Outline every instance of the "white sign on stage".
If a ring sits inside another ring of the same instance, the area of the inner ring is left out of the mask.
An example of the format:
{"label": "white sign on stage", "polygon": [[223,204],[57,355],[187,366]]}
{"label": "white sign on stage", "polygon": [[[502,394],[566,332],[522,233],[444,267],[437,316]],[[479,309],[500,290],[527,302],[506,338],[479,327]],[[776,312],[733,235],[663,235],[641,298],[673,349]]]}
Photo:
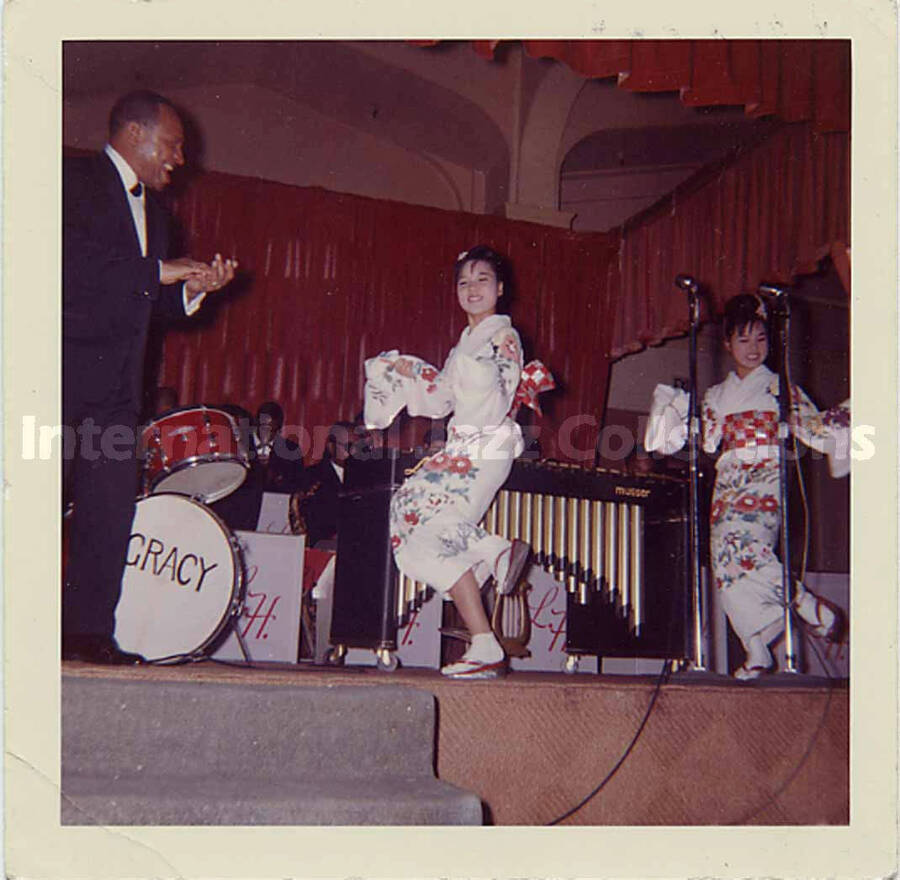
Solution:
{"label": "white sign on stage", "polygon": [[439,595],[433,595],[416,611],[412,612],[404,625],[397,630],[397,656],[403,666],[412,667],[438,668],[440,664],[440,629],[442,612],[442,603]]}
{"label": "white sign on stage", "polygon": [[526,579],[531,588],[527,595],[531,625],[531,635],[527,647],[531,654],[529,658],[511,658],[510,668],[520,670],[560,672],[565,662],[566,620],[566,588],[539,566],[531,565],[526,573]]}
{"label": "white sign on stage", "polygon": [[290,495],[285,493],[263,492],[256,530],[260,532],[279,534],[291,534],[289,515],[289,505]]}
{"label": "white sign on stage", "polygon": [[[439,595],[434,595],[412,614],[404,625],[397,628],[396,639],[397,645],[396,656],[403,668],[438,668],[440,664],[440,634],[442,603]],[[376,660],[374,650],[359,648],[349,648],[345,659],[348,665],[375,665]]]}
{"label": "white sign on stage", "polygon": [[[237,531],[233,532],[243,552],[246,575],[243,609],[235,622],[235,628],[241,635],[250,658],[254,661],[275,661],[296,663],[298,659],[303,566],[305,536]],[[244,660],[243,653],[233,630],[212,657],[221,660]]]}
{"label": "white sign on stage", "polygon": [[[561,672],[568,657],[565,652],[566,634],[566,588],[541,568],[533,565],[525,574],[531,588],[528,593],[528,603],[531,622],[531,636],[527,647],[531,655],[527,658],[510,658],[510,669],[523,671]],[[439,668],[440,662],[441,597],[436,595],[423,604],[419,611],[412,614],[406,625],[397,629],[397,656],[403,667]],[[347,651],[347,665],[375,665],[375,656],[372,650],[352,648]],[[580,659],[577,671],[583,673],[596,673],[598,665],[597,657],[587,656]]]}

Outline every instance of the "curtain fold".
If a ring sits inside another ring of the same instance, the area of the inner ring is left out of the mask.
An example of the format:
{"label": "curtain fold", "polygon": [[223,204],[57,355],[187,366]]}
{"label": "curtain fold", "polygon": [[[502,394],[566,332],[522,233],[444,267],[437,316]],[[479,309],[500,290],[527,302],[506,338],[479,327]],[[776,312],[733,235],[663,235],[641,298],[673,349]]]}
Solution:
{"label": "curtain fold", "polygon": [[[214,173],[200,175],[174,204],[185,252],[207,260],[217,251],[240,258],[242,277],[232,290],[210,299],[198,317],[165,333],[157,382],[177,388],[182,403],[235,403],[253,411],[265,399],[278,399],[309,457],[319,456],[328,426],[337,419],[351,419],[362,409],[363,359],[386,349],[399,348],[440,364],[464,324],[452,288],[452,264],[459,251],[481,241],[508,255],[514,274],[508,308],[525,341],[527,356],[545,360],[560,387],[543,401],[544,417],[536,422],[542,456],[574,461],[589,461],[601,420],[610,360],[687,331],[687,306],[672,282],[678,273],[693,274],[709,293],[706,304],[717,312],[728,297],[766,281],[785,282],[812,271],[828,253],[844,253],[850,234],[850,148],[847,134],[820,134],[806,124],[787,126],[728,163],[699,172],[667,198],[608,234],[575,233],[496,217],[445,211]],[[406,445],[415,440],[407,426],[399,441]]]}
{"label": "curtain fold", "polygon": [[687,308],[682,294],[672,285],[677,273],[693,275],[708,292],[707,304],[717,312],[728,298],[766,281],[788,283],[799,275],[815,272],[821,259],[850,242],[850,146],[848,134],[818,134],[810,124],[787,125],[731,162],[698,173],[662,201],[628,221],[619,231],[619,260],[608,291],[615,303],[610,357],[615,358],[687,331]]}
{"label": "curtain fold", "polygon": [[683,103],[688,106],[743,105],[748,115],[758,116],[773,115],[786,122],[810,121],[819,132],[849,131],[851,114],[850,81],[850,40],[829,39],[810,40],[788,39],[784,40],[747,40],[523,41],[526,52],[533,57],[549,57],[560,60],[585,77],[617,77],[620,87],[638,91],[679,91]]}
{"label": "curtain fold", "polygon": [[[320,456],[328,426],[337,419],[351,419],[362,410],[363,360],[381,351],[398,347],[440,365],[465,323],[453,288],[452,267],[458,253],[479,242],[491,245],[508,257],[514,274],[508,309],[526,344],[526,356],[542,358],[562,386],[542,400],[544,416],[536,422],[543,456],[591,462],[605,395],[610,341],[608,279],[618,251],[616,235],[573,232],[495,217],[452,212],[210,172],[196,177],[173,202],[184,251],[207,260],[216,252],[239,258],[241,274],[232,289],[210,298],[197,317],[166,331],[156,382],[177,388],[182,405],[231,403],[254,412],[263,400],[277,399],[285,409],[286,433],[298,435],[308,459]],[[404,445],[413,442],[412,428],[405,426],[398,439]]]}
{"label": "curtain fold", "polygon": [[[687,308],[672,284],[676,274],[694,274],[709,292],[708,307],[717,312],[728,297],[765,281],[789,282],[798,275],[815,272],[822,257],[833,254],[845,285],[849,286],[850,196],[851,41],[845,39],[771,40],[526,40],[521,43],[531,57],[557,59],[585,78],[615,77],[619,87],[637,91],[677,91],[686,106],[742,105],[752,117],[774,116],[785,123],[775,134],[720,164],[701,171],[661,201],[627,221],[619,231],[619,259],[610,266],[605,290],[608,326],[612,327],[609,356],[613,359],[687,331]],[[471,45],[481,57],[492,59],[502,41],[479,41]]]}
{"label": "curtain fold", "polygon": [[[849,131],[851,118],[851,43],[845,39],[728,40],[724,39],[648,40],[525,40],[521,42],[529,57],[557,59],[585,78],[616,78],[620,87],[635,91],[677,91],[684,105],[698,107],[721,105],[744,106],[747,114],[756,117],[773,115],[786,122],[810,121],[819,132]],[[493,59],[501,40],[472,41],[473,50],[482,58]],[[426,47],[441,41],[414,41],[415,45]]]}

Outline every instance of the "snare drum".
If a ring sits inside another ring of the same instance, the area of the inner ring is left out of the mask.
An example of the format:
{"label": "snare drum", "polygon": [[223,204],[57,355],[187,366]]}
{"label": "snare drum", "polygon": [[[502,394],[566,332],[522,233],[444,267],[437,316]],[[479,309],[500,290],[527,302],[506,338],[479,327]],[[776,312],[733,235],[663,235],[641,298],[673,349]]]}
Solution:
{"label": "snare drum", "polygon": [[129,541],[120,599],[116,611],[115,639],[122,650],[140,654],[149,660],[178,659],[201,656],[217,642],[242,606],[244,582],[241,555],[234,537],[218,517],[202,504],[180,495],[156,494],[138,500]]}
{"label": "snare drum", "polygon": [[141,438],[145,459],[145,484],[151,492],[172,492],[189,496],[211,503],[228,495],[242,484],[249,468],[249,456],[246,443],[240,435],[235,419],[225,411],[206,407],[180,409],[152,422],[143,430]]}

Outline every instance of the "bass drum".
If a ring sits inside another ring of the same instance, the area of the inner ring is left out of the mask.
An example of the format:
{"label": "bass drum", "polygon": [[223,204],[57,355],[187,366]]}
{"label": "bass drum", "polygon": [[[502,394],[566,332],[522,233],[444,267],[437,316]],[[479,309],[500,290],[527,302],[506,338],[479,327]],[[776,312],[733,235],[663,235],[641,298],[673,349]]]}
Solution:
{"label": "bass drum", "polygon": [[123,577],[121,595],[116,611],[115,638],[122,650],[140,654],[150,661],[164,662],[199,658],[214,648],[242,607],[244,580],[242,556],[236,540],[221,520],[205,506],[182,495],[162,493],[137,500]]}

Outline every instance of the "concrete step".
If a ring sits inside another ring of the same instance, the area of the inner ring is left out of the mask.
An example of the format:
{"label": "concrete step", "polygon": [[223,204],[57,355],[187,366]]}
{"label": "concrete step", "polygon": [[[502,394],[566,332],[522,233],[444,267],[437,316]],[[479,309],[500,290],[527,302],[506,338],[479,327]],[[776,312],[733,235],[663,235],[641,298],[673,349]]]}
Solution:
{"label": "concrete step", "polygon": [[62,823],[76,824],[482,824],[482,808],[478,797],[434,778],[435,703],[430,692],[398,685],[317,687],[90,678],[62,676]]}

